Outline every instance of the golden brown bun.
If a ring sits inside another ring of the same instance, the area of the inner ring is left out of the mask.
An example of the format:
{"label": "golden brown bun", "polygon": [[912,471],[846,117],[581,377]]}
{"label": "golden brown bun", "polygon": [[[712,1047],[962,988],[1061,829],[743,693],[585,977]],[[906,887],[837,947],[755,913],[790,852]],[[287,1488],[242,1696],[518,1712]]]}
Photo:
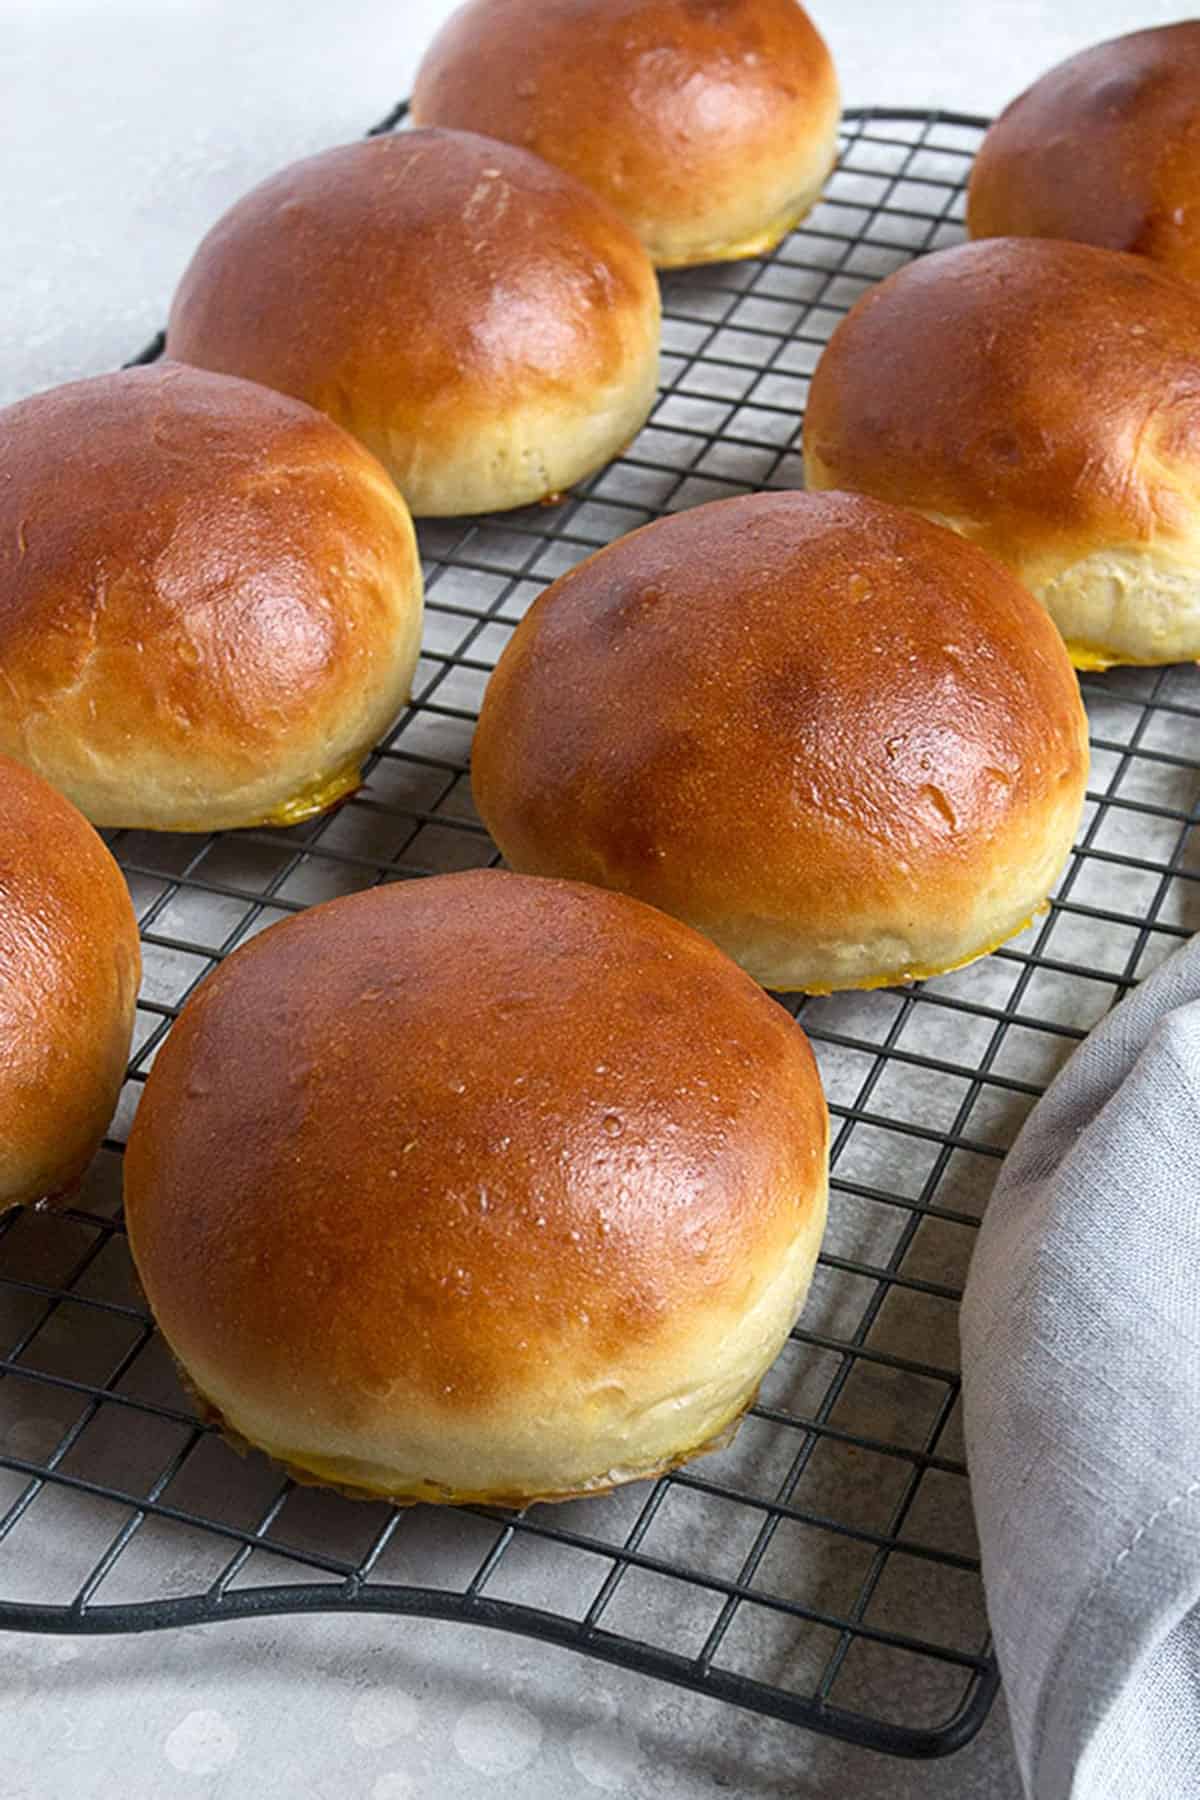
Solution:
{"label": "golden brown bun", "polygon": [[553,585],[525,615],[486,691],[472,758],[474,796],[483,819],[514,869],[579,878],[636,895],[702,929],[764,985],[815,992],[902,982],[972,960],[1021,928],[1044,901],[1066,858],[1081,811],[1087,763],[1084,714],[1071,668],[1051,621],[1009,573],[958,537],[915,516],[856,496],[780,493],[719,502],[654,523],[597,554]]}
{"label": "golden brown bun", "polygon": [[1149,256],[1193,280],[1200,275],[1200,20],[1194,19],[1141,31],[1090,48],[1050,70],[1007,108],[985,137],[974,167],[968,194],[968,227],[972,236],[1026,235],[1074,240]]}
{"label": "golden brown bun", "polygon": [[515,507],[557,494],[618,455],[642,427],[656,395],[660,325],[659,293],[651,263],[627,225],[593,193],[526,152],[469,133],[432,131],[383,136],[327,151],[283,170],[239,201],[207,235],[183,277],[171,310],[167,350],[181,360],[257,380],[317,406],[355,434],[386,465],[416,515],[451,515]]}
{"label": "golden brown bun", "polygon": [[7,408],[0,431],[0,749],[48,778],[96,824],[192,831],[295,821],[320,811],[358,784],[360,763],[408,696],[421,628],[421,576],[411,519],[384,472],[351,438],[312,409],[244,382],[163,364],[77,382]]}
{"label": "golden brown bun", "polygon": [[813,207],[836,156],[840,104],[837,80],[828,49],[797,0],[470,0],[441,28],[418,71],[411,108],[417,124],[473,128],[531,150],[589,184],[619,209],[661,268],[755,256],[770,249]]}
{"label": "golden brown bun", "polygon": [[808,1286],[825,1218],[827,1118],[816,1066],[801,1029],[701,938],[637,903],[586,888],[483,871],[387,886],[318,907],[261,934],[200,987],[156,1060],[128,1143],[125,1206],[136,1264],[162,1331],[190,1381],[236,1435],[312,1478],[397,1499],[523,1501],[594,1491],[668,1467],[709,1444],[740,1416],[788,1334]]}
{"label": "golden brown bun", "polygon": [[71,1189],[95,1154],[115,1109],[128,1058],[140,975],[140,950],[137,923],[125,882],[109,851],[79,812],[39,776],[0,756],[0,1208],[57,1199]]}
{"label": "golden brown bun", "polygon": [[851,489],[918,509],[968,537],[1008,564],[1047,606],[1079,667],[1165,663],[1200,656],[1200,291],[1143,259],[1082,245],[1027,238],[989,240],[943,251],[906,265],[861,299],[835,332],[814,373],[803,431],[807,486]]}

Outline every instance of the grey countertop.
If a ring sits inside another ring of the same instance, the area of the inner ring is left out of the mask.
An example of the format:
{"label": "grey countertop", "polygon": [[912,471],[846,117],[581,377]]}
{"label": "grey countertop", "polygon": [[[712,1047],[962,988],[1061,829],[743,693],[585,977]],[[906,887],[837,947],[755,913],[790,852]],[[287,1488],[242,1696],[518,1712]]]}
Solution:
{"label": "grey countertop", "polygon": [[[0,403],[53,383],[114,366],[150,337],[163,319],[174,284],[202,231],[247,187],[288,160],[356,135],[407,91],[421,51],[436,25],[454,9],[446,0],[173,0],[4,0],[0,69],[7,116],[0,184],[5,218],[4,254],[0,266]],[[901,9],[872,0],[844,0],[812,9],[838,61],[846,101],[993,112],[1046,66],[1099,37],[1184,15],[1164,0],[990,0],[949,7],[936,0],[911,0]]]}
{"label": "grey countertop", "polygon": [[[409,1620],[331,1618],[241,1623],[134,1639],[0,1638],[0,1800],[82,1800],[86,1796],[312,1796],[316,1800],[477,1800],[502,1785],[508,1800],[553,1800],[599,1792],[665,1800],[838,1794],[852,1800],[1019,1800],[1002,1702],[969,1748],[942,1763],[903,1765],[517,1639]],[[286,160],[357,134],[404,93],[429,30],[452,9],[447,0],[257,0],[124,0],[7,0],[0,52],[8,127],[0,177],[7,231],[0,278],[0,402],[122,361],[160,325],[174,281],[200,233],[238,193]],[[839,62],[846,100],[992,112],[1046,65],[1095,38],[1181,15],[1149,0],[1136,9],[1108,0],[1021,0],[951,9],[923,0],[899,9],[846,0],[814,10]],[[37,1419],[22,1419],[11,1432],[36,1431]]]}

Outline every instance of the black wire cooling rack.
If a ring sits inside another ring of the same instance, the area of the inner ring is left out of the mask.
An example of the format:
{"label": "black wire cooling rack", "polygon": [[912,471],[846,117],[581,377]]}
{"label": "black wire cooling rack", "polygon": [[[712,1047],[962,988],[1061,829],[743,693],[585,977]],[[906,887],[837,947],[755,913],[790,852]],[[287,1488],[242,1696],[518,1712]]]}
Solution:
{"label": "black wire cooling rack", "polygon": [[269,1613],[367,1610],[459,1620],[524,1633],[792,1722],[890,1752],[930,1756],[960,1747],[982,1723],[995,1692],[960,1434],[956,1310],[975,1228],[1000,1159],[1037,1094],[1089,1025],[1200,921],[1198,670],[1127,671],[1083,680],[1093,727],[1092,790],[1081,836],[1050,913],[1020,940],[973,968],[908,989],[807,1000],[796,1006],[819,1054],[835,1124],[830,1229],[805,1316],[732,1448],[670,1476],[591,1501],[510,1514],[482,1509],[398,1511],[295,1486],[260,1458],[241,1460],[197,1420],[179,1390],[131,1273],[119,1208],[120,1146],[153,1055],[190,992],[240,941],[290,911],[376,882],[495,862],[495,852],[473,813],[466,774],[472,724],[487,676],[519,616],[547,582],[598,546],[665,512],[750,489],[799,486],[798,426],[809,374],[834,323],[867,286],[914,255],[960,238],[964,179],[985,121],[962,115],[868,109],[847,114],[843,154],[820,207],[772,257],[668,277],[662,391],[653,419],[629,453],[555,508],[422,527],[429,609],[415,700],[373,760],[365,788],[331,816],[298,828],[202,836],[112,833],[141,917],[146,969],[133,1062],[113,1134],[72,1209],[60,1214],[8,1213],[0,1228],[0,1628],[104,1634]]}

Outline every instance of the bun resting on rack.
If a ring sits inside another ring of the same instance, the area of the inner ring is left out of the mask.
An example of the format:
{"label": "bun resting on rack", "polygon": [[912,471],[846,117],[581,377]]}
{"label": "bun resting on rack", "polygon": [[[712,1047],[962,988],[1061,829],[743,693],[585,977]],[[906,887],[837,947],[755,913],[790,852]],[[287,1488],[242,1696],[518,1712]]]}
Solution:
{"label": "bun resting on rack", "polygon": [[0,1208],[55,1200],[70,1191],[94,1156],[115,1109],[129,1053],[140,974],[138,927],[125,881],[106,846],[79,812],[39,776],[0,756]]}
{"label": "bun resting on rack", "polygon": [[323,810],[358,784],[361,761],[407,699],[421,636],[421,576],[411,519],[382,468],[348,435],[304,405],[248,383],[167,363],[77,382],[9,407],[0,430],[0,750],[43,774],[98,825],[193,831],[298,821]]}
{"label": "bun resting on rack", "polygon": [[581,184],[525,151],[465,132],[417,131],[382,136],[330,150],[287,168],[242,198],[205,237],[176,291],[168,327],[168,353],[187,362],[248,377],[310,402],[353,432],[382,460],[417,515],[454,515],[513,508],[557,495],[619,454],[643,426],[657,391],[660,297],[650,260],[620,217]]}
{"label": "bun resting on rack", "polygon": [[828,1119],[814,1059],[799,1027],[702,938],[638,903],[580,886],[480,871],[386,886],[319,906],[259,935],[200,986],[156,1060],[131,1135],[126,1163],[126,1212],[136,1264],[157,1320],[188,1381],[230,1432],[308,1479],[387,1499],[521,1503],[591,1493],[658,1472],[723,1442],[789,1334],[808,1287],[825,1220]]}
{"label": "bun resting on rack", "polygon": [[411,107],[417,124],[473,128],[531,150],[586,182],[620,210],[661,268],[762,255],[780,241],[814,205],[836,157],[840,102],[834,67],[824,42],[797,0],[469,0],[442,26],[418,70]]}
{"label": "bun resting on rack", "polygon": [[1020,235],[1076,240],[1151,257],[1193,281],[1200,275],[1200,18],[1140,31],[1089,48],[1047,72],[1008,107],[987,133],[973,168],[968,195],[968,229],[973,237]]}
{"label": "bun resting on rack", "polygon": [[959,246],[906,265],[861,299],[834,333],[813,376],[803,431],[807,486],[853,489],[917,509],[962,533],[1008,564],[1047,607],[1079,668],[1168,663],[1200,656],[1200,291],[1144,259],[1077,244],[1012,237]]}
{"label": "bun resting on rack", "polygon": [[473,751],[472,778],[478,810],[513,869],[585,880],[633,894],[698,927],[765,986],[814,992],[906,982],[972,961],[1020,930],[1042,906],[1066,859],[1081,812],[1088,758],[1084,714],[1068,657],[1046,614],[1007,571],[956,535],[909,513],[856,496],[775,493],[717,502],[655,522],[599,552],[546,590],[519,624],[488,685]]}

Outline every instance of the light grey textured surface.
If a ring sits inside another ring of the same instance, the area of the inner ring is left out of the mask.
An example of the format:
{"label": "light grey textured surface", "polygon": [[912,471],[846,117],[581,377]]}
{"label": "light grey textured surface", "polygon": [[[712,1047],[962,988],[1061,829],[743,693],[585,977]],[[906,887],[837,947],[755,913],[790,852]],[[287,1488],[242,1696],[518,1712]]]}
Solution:
{"label": "light grey textured surface", "polygon": [[880,1758],[615,1671],[581,1663],[569,1653],[450,1627],[381,1621],[297,1621],[198,1628],[184,1634],[112,1641],[0,1638],[0,1793],[4,1800],[244,1800],[484,1800],[593,1800],[601,1793],[637,1800],[1020,1800],[1002,1702],[970,1749],[942,1763],[910,1763]]}
{"label": "light grey textured surface", "polygon": [[[0,401],[119,363],[160,327],[175,283],[200,235],[238,194],[286,161],[356,135],[406,92],[427,36],[453,8],[446,0],[185,0],[6,0],[0,11],[0,80],[6,111],[0,182],[5,225],[0,277]],[[938,0],[911,0],[901,13],[867,0],[813,8],[836,56],[847,101],[993,112],[1045,66],[1101,35],[1182,15],[1166,1],[1009,0],[947,8]]]}
{"label": "light grey textured surface", "polygon": [[1043,1100],[1005,1164],[983,1222],[962,1309],[965,1422],[992,1622],[1008,1686],[1021,1769],[1036,1800],[1166,1800],[1200,1791],[1200,1141],[1200,937],[1169,960],[1093,1034]]}
{"label": "light grey textured surface", "polygon": [[[1020,1791],[1001,1706],[972,1746],[946,1763],[904,1766],[520,1641],[397,1620],[329,1620],[212,1627],[166,1637],[101,1641],[0,1638],[0,1800],[167,1794],[477,1799],[499,1787],[513,1800],[608,1792],[659,1800],[836,1794],[863,1800],[1017,1800]],[[174,281],[201,230],[245,187],[289,158],[355,134],[405,90],[427,29],[450,8],[437,0],[343,0],[343,4],[67,5],[61,0],[7,0],[0,51],[8,123],[0,177],[7,229],[0,275],[0,400],[120,361],[161,323]],[[899,35],[892,10],[853,0],[816,12],[841,64],[847,100],[990,111],[1047,63],[1101,34],[1178,15],[1175,8],[1146,5],[966,6],[951,14],[929,0],[907,7]],[[931,1579],[882,1596],[895,1623],[964,1643],[981,1629],[974,1601]],[[899,1355],[954,1361],[952,1309],[933,1301],[908,1313],[885,1307],[876,1341]],[[892,1069],[878,1103],[893,1115],[944,1124],[955,1115],[961,1081]],[[44,1521],[64,1589],[111,1522],[69,1507]],[[912,1168],[896,1162],[893,1142],[865,1128],[852,1142],[845,1172],[920,1187],[923,1145],[912,1139]],[[953,1061],[970,1060],[970,1021],[927,1007],[917,1011],[904,1042]],[[7,1394],[0,1429],[10,1450],[37,1456],[64,1419]],[[947,1226],[924,1234],[913,1267],[933,1281],[961,1279],[969,1233]],[[1021,1079],[1045,1079],[1064,1044],[1020,1029],[1008,1034],[998,1067]],[[831,1244],[846,1255],[886,1255],[886,1224],[871,1208],[840,1207]],[[904,1434],[887,1382],[863,1383],[846,1400],[849,1422]],[[1108,997],[1101,984],[1040,985],[1038,1006],[1091,1021]],[[846,1459],[831,1471],[839,1506],[879,1506],[875,1473]],[[997,1089],[982,1096],[971,1129],[1007,1139],[1024,1102]],[[1014,977],[1013,965],[995,960],[946,986],[1001,1005]],[[819,1282],[808,1324],[835,1331],[854,1297],[851,1280]],[[148,992],[169,1000],[196,974],[196,962],[164,952],[150,959]],[[4,1592],[45,1593],[46,1571],[23,1530],[21,1568],[4,1567]],[[822,1067],[833,1095],[852,1096],[863,1069],[856,1053],[825,1047]],[[860,1019],[852,1001],[824,1003],[830,1023],[869,1034],[891,1015],[882,995]],[[186,891],[175,898],[167,930],[203,938],[213,922]],[[1121,960],[1120,928],[1068,945],[1063,920],[1064,952]],[[676,1626],[669,1605],[646,1601],[644,1624],[667,1634]],[[970,1156],[957,1155],[955,1196],[966,1206],[973,1191]],[[300,870],[292,898],[323,898],[317,867]],[[1130,729],[1118,699],[1105,723],[1112,738]],[[185,1585],[196,1568],[174,1548],[173,1578]],[[1075,890],[1103,906],[1113,878],[1100,890]],[[1141,819],[1126,842],[1145,845]],[[129,1447],[114,1440],[115,1468]]]}

